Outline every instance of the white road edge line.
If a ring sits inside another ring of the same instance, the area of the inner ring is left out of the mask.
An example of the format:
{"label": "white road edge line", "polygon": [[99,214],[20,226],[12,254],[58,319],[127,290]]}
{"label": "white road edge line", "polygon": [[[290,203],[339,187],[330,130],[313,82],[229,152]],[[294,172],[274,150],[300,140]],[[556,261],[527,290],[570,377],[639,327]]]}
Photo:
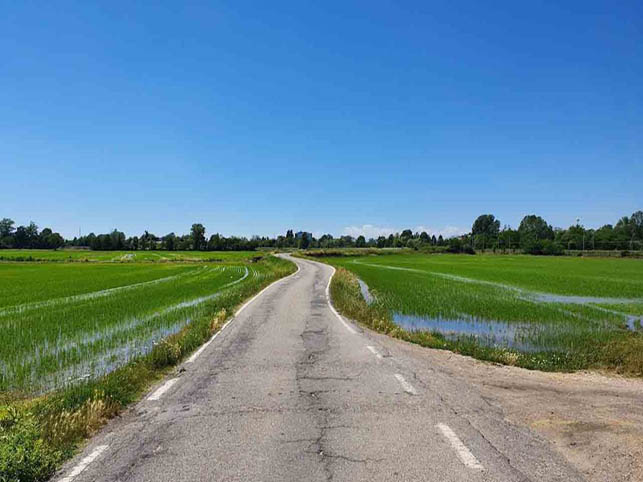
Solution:
{"label": "white road edge line", "polygon": [[80,461],[71,471],[67,476],[59,480],[59,482],[70,482],[81,473],[85,470],[88,465],[90,464],[104,452],[108,447],[108,445],[102,445],[97,447],[87,456]]}
{"label": "white road edge line", "polygon": [[417,392],[415,388],[408,382],[405,379],[401,374],[394,374],[395,377],[406,392],[413,395],[417,395]]}
{"label": "white road edge line", "polygon": [[480,470],[484,470],[484,467],[457,436],[449,426],[439,423],[436,426],[450,443],[456,452],[458,456],[464,465],[471,469]]}
{"label": "white road edge line", "polygon": [[149,401],[155,401],[160,399],[178,380],[178,378],[174,378],[168,380],[154,392],[146,399]]}
{"label": "white road edge line", "polygon": [[238,309],[230,320],[226,321],[222,327],[205,343],[186,360],[185,364],[193,363],[198,357],[214,340],[244,309],[268,289],[273,286],[297,274],[300,270],[299,264],[297,266],[297,271],[288,276],[275,281],[266,287],[262,290],[256,295],[244,304]]}
{"label": "white road edge line", "polygon": [[375,355],[378,359],[382,359],[383,358],[382,356],[377,350],[374,346],[367,346],[367,349]]}
{"label": "white road edge line", "polygon": [[350,333],[355,334],[358,332],[345,321],[341,315],[336,311],[332,304],[329,291],[331,282],[334,275],[335,275],[336,269],[331,266],[333,272],[329,279],[326,289],[326,295],[328,304],[330,308],[333,313],[341,322]]}

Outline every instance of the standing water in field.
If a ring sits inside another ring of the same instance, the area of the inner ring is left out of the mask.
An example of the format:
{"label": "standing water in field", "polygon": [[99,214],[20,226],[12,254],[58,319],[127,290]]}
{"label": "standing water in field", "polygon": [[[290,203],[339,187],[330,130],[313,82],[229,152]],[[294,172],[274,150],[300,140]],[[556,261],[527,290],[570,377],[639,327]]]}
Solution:
{"label": "standing water in field", "polygon": [[[599,302],[612,301],[613,298],[600,298],[564,296],[559,299],[554,296],[546,299],[534,296],[525,297],[522,292],[516,297],[516,290],[510,290],[507,295],[532,303],[552,305],[565,319],[550,321],[543,320],[535,322],[528,321],[491,319],[466,313],[458,312],[447,315],[410,314],[392,310],[392,318],[394,323],[408,331],[425,331],[439,334],[449,341],[472,341],[482,346],[509,349],[528,352],[567,350],[571,347],[566,341],[578,336],[580,332],[595,333],[620,329],[611,321],[585,318],[581,313],[573,311],[571,307],[564,305],[585,305],[590,307],[589,302]],[[631,315],[591,304],[592,309],[621,318],[630,330],[640,329],[640,316]],[[369,305],[375,301],[366,283],[358,278],[361,294]]]}
{"label": "standing water in field", "polygon": [[459,319],[435,318],[395,313],[392,320],[399,326],[409,331],[424,331],[438,333],[447,339],[454,341],[465,338],[472,339],[481,345],[490,347],[507,348],[530,352],[544,350],[528,339],[533,336],[543,328],[529,323],[511,323],[479,319],[475,317],[464,315]]}
{"label": "standing water in field", "polygon": [[361,293],[363,297],[367,304],[369,304],[373,303],[374,299],[367,285],[362,280],[358,278],[357,280],[359,284]]}
{"label": "standing water in field", "polygon": [[[216,301],[224,295],[234,297],[234,291],[227,291],[250,279],[255,283],[260,282],[264,274],[244,266],[196,266],[186,272],[182,267],[178,268],[152,265],[159,274],[169,272],[173,275],[150,280],[130,278],[128,284],[85,292],[65,294],[9,306],[0,310],[0,338],[15,340],[10,344],[0,344],[0,389],[27,389],[34,393],[40,393],[108,373],[136,358],[151,352],[155,345],[169,336],[179,332],[195,320],[205,320],[222,305],[230,301]],[[124,273],[119,265],[90,267],[72,265],[53,268],[75,274],[91,269],[91,273],[107,272],[111,277]],[[136,272],[136,265],[132,265],[132,271]]]}

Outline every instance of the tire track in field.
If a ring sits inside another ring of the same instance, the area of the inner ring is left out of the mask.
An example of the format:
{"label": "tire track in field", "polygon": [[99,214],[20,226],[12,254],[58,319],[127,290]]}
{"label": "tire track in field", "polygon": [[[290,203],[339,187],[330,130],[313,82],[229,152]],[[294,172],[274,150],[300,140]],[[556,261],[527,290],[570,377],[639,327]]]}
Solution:
{"label": "tire track in field", "polygon": [[222,268],[201,267],[188,272],[148,281],[122,286],[81,294],[58,298],[42,301],[12,306],[0,309],[0,316],[11,314],[17,314],[26,311],[48,307],[56,305],[99,298],[112,295],[119,292],[157,284],[178,279],[184,277],[198,275],[202,274],[204,270],[213,269],[217,270]]}
{"label": "tire track in field", "polygon": [[524,299],[528,301],[577,304],[596,303],[612,303],[617,304],[638,303],[643,302],[643,298],[625,298],[603,297],[572,295],[561,295],[543,292],[533,291],[498,282],[483,280],[450,274],[403,267],[366,263],[355,260],[352,263],[365,266],[384,269],[404,271],[430,275],[454,281],[484,285],[500,288],[517,293]]}

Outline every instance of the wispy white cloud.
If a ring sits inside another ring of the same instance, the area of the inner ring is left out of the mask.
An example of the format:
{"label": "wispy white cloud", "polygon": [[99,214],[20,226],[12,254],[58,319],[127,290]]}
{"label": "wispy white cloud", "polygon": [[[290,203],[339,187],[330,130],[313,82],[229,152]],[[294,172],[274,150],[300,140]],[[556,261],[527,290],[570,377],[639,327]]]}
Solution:
{"label": "wispy white cloud", "polygon": [[366,224],[361,226],[349,226],[344,228],[342,234],[344,235],[348,235],[353,237],[357,237],[361,235],[368,239],[371,238],[376,238],[380,236],[387,236],[398,231],[395,228],[381,227],[369,224]]}
{"label": "wispy white cloud", "polygon": [[365,224],[360,226],[348,226],[343,229],[343,234],[355,237],[362,235],[366,238],[376,238],[380,236],[387,236],[391,234],[399,233],[405,229],[412,229],[413,233],[425,231],[430,235],[440,236],[441,235],[445,238],[462,235],[468,232],[466,229],[455,226],[448,225],[440,228],[420,225],[411,228],[407,227],[403,228],[396,228],[372,225],[373,224]]}

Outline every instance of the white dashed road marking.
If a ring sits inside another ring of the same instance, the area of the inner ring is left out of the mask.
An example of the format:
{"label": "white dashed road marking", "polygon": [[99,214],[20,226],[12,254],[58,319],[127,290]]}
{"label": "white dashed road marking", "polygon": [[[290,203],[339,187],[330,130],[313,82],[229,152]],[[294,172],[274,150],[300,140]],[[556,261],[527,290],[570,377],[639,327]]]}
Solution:
{"label": "white dashed road marking", "polygon": [[333,272],[329,280],[326,289],[326,295],[329,307],[333,313],[341,322],[348,331],[353,334],[357,334],[357,331],[345,321],[341,315],[336,311],[332,304],[329,291],[331,282],[336,270],[332,266]]}
{"label": "white dashed road marking", "polygon": [[382,359],[382,356],[377,350],[374,346],[367,346],[367,349],[375,355],[378,359]]}
{"label": "white dashed road marking", "polygon": [[441,423],[436,425],[436,426],[450,443],[455,450],[458,456],[464,465],[471,469],[480,470],[484,470],[483,466],[457,436],[450,427]]}
{"label": "white dashed road marking", "polygon": [[413,395],[417,395],[417,392],[413,386],[408,382],[405,379],[401,374],[395,374],[395,377],[398,381],[404,390],[406,392]]}
{"label": "white dashed road marking", "polygon": [[174,378],[169,380],[168,380],[160,387],[148,397],[147,401],[155,401],[160,399],[178,380],[178,378]]}
{"label": "white dashed road marking", "polygon": [[71,471],[67,476],[59,480],[59,482],[70,482],[82,472],[86,469],[86,467],[90,464],[104,452],[108,448],[108,444],[99,446],[90,454],[81,460]]}

